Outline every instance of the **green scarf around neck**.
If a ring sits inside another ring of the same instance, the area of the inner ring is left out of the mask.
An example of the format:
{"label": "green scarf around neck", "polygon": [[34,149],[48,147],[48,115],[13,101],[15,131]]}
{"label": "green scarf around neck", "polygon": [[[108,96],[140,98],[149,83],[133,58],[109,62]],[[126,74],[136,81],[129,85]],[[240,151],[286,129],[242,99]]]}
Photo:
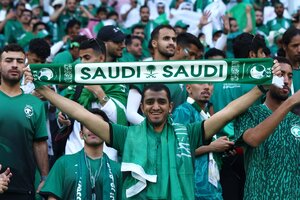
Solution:
{"label": "green scarf around neck", "polygon": [[[134,197],[147,187],[148,182],[156,183],[158,178],[161,178],[162,185],[161,191],[164,191],[166,197],[174,200],[185,199],[194,199],[194,183],[192,159],[189,139],[186,127],[184,125],[173,123],[171,118],[169,118],[161,135],[161,147],[162,152],[157,152],[162,154],[162,177],[157,177],[153,166],[148,165],[147,159],[148,159],[147,150],[155,148],[148,146],[147,140],[147,136],[150,126],[145,119],[140,125],[129,127],[129,128],[125,144],[125,148],[123,154],[121,168],[121,172],[131,172],[131,176],[128,177],[129,180],[125,181],[123,187],[126,187],[126,198]],[[152,194],[146,193],[154,198],[159,193],[152,190]]]}
{"label": "green scarf around neck", "polygon": [[[116,188],[117,180],[114,180],[114,176],[113,176],[110,164],[109,159],[105,153],[103,153],[102,160],[102,165],[100,173],[101,174],[102,182],[102,189],[99,187],[101,187],[99,181],[100,183],[99,177],[96,181],[96,188],[95,190],[96,194],[96,198],[97,200],[104,199],[118,199],[117,197],[117,193]],[[90,176],[89,171],[86,165],[84,148],[82,149],[78,155],[79,155],[80,164],[78,173],[77,174],[76,190],[74,190],[74,195],[70,195],[70,196],[74,196],[74,199],[84,199],[85,196],[87,200],[88,199],[92,199],[92,190],[90,180]]]}

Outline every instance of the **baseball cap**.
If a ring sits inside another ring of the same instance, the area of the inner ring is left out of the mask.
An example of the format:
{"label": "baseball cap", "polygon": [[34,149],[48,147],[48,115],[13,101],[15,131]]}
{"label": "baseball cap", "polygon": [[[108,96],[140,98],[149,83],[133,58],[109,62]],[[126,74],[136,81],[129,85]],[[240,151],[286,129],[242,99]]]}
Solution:
{"label": "baseball cap", "polygon": [[126,35],[121,31],[119,27],[112,25],[107,25],[109,26],[105,26],[100,29],[97,35],[97,39],[101,40],[105,42],[110,40],[117,43],[123,42],[125,39]]}
{"label": "baseball cap", "polygon": [[190,26],[186,24],[181,20],[180,20],[178,21],[177,21],[174,27],[179,27],[185,29],[186,29]]}
{"label": "baseball cap", "polygon": [[53,7],[57,5],[64,5],[66,0],[54,0],[52,3],[52,5]]}

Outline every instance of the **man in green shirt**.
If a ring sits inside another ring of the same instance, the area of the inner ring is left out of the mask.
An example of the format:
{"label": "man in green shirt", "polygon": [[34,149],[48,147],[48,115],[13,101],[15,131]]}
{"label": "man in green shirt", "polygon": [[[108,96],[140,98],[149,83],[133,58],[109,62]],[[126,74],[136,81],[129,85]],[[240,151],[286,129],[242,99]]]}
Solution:
{"label": "man in green shirt", "polygon": [[[154,84],[146,87],[142,94],[141,108],[146,118],[140,125],[128,127],[119,125],[109,124],[86,110],[78,104],[57,94],[50,89],[44,86],[35,89],[56,106],[69,116],[79,121],[108,144],[117,149],[122,155],[122,162],[121,171],[126,172],[131,172],[126,177],[123,186],[123,198],[164,199],[194,199],[193,156],[195,149],[208,140],[227,123],[244,111],[258,98],[262,95],[262,92],[256,87],[248,93],[229,104],[226,108],[205,121],[188,125],[174,124],[168,115],[172,112],[173,105],[170,100],[170,91],[166,86],[159,84]],[[27,69],[26,74],[26,81],[32,80],[32,75]]]}
{"label": "man in green shirt", "polygon": [[284,85],[282,89],[272,85],[266,95],[266,99],[264,103],[250,108],[248,111],[238,118],[235,124],[235,135],[237,140],[237,144],[244,145],[246,180],[244,194],[244,199],[300,199],[300,173],[299,169],[300,163],[299,155],[300,143],[300,117],[290,112],[294,106],[300,103],[300,91],[289,97],[290,89],[292,82],[293,73],[291,65],[287,59],[278,57],[277,59],[281,67],[282,75],[284,78]]}
{"label": "man in green shirt", "polygon": [[8,190],[0,196],[1,199],[23,200],[24,199],[34,199],[35,195],[35,191],[34,184],[36,167],[38,167],[41,176],[41,180],[39,188],[43,185],[48,173],[48,154],[47,139],[46,118],[44,104],[38,98],[28,94],[24,94],[20,87],[20,83],[23,73],[22,71],[25,66],[25,55],[24,50],[18,45],[12,44],[4,47],[0,59],[1,74],[0,97],[0,122],[0,162],[5,170],[8,166],[13,174]]}
{"label": "man in green shirt", "polygon": [[[58,160],[52,168],[45,184],[40,193],[41,195],[50,199],[89,199],[93,200],[100,199],[121,199],[121,189],[122,177],[120,169],[120,164],[109,159],[107,155],[103,151],[103,141],[96,135],[83,125],[81,125],[80,136],[84,141],[84,146],[82,150],[77,153],[69,155],[65,155]],[[100,119],[104,120],[105,122],[109,122],[107,115],[102,111],[98,109],[91,109],[90,112],[96,115]]]}
{"label": "man in green shirt", "polygon": [[269,32],[274,31],[276,32],[280,30],[280,29],[284,29],[284,30],[288,29],[291,25],[291,20],[288,19],[283,16],[284,12],[284,7],[283,3],[279,2],[276,2],[274,6],[274,10],[276,14],[276,18],[271,20],[267,22],[267,26],[269,30]]}

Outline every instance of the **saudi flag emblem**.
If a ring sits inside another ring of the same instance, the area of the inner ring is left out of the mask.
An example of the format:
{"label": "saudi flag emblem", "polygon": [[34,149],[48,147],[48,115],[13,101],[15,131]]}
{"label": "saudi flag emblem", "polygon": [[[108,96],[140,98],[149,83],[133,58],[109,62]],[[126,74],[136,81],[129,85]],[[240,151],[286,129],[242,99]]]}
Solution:
{"label": "saudi flag emblem", "polygon": [[296,125],[295,125],[291,128],[291,132],[295,137],[300,138],[300,126]]}
{"label": "saudi flag emblem", "polygon": [[267,73],[266,72],[266,68],[262,65],[255,65],[251,68],[250,73],[251,77],[255,79],[261,79],[265,77]]}

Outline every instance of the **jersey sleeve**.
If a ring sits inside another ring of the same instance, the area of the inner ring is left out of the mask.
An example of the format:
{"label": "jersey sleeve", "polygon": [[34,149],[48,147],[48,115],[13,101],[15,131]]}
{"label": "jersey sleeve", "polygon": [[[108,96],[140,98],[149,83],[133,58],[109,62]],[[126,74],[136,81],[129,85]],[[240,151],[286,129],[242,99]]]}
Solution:
{"label": "jersey sleeve", "polygon": [[198,122],[190,124],[187,125],[187,129],[189,134],[190,143],[190,147],[192,152],[195,152],[195,149],[203,145],[204,132],[204,128],[203,123],[204,121],[200,122]]}
{"label": "jersey sleeve", "polygon": [[48,137],[46,125],[46,120],[45,107],[42,101],[38,104],[38,108],[35,113],[37,117],[35,123],[35,129],[34,140],[47,140]]}
{"label": "jersey sleeve", "polygon": [[112,147],[122,154],[124,149],[125,142],[127,135],[128,128],[129,127],[116,124],[111,124],[110,128],[111,140],[111,147]]}
{"label": "jersey sleeve", "polygon": [[58,160],[57,160],[51,169],[47,179],[39,194],[43,196],[44,197],[54,196],[55,198],[62,199],[64,190],[63,185],[65,174],[65,167],[64,163],[65,161],[64,157],[62,157]]}

